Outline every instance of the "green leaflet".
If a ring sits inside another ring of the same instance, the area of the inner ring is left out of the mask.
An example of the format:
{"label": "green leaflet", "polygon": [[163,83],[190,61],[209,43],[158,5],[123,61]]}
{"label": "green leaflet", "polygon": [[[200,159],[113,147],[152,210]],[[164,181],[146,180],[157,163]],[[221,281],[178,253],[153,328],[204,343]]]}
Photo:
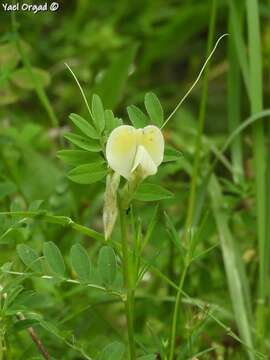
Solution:
{"label": "green leaflet", "polygon": [[122,120],[116,117],[114,117],[113,111],[109,110],[105,110],[104,114],[105,116],[105,121],[106,131],[108,134],[115,128],[123,124]]}
{"label": "green leaflet", "polygon": [[73,113],[69,115],[70,120],[74,123],[75,126],[79,128],[82,133],[88,137],[92,138],[93,139],[99,139],[100,137],[95,128],[86,120],[79,115]]}
{"label": "green leaflet", "polygon": [[98,152],[102,150],[100,143],[96,140],[88,138],[87,137],[71,133],[65,135],[65,138],[78,147],[85,150],[92,152]]}
{"label": "green leaflet", "polygon": [[45,259],[51,271],[57,275],[61,277],[65,277],[65,265],[63,257],[59,249],[54,243],[50,241],[51,242],[45,242],[43,247],[43,251]]}
{"label": "green leaflet", "polygon": [[142,201],[156,201],[160,200],[169,199],[173,197],[173,193],[167,190],[161,186],[156,184],[148,183],[144,183],[140,184],[134,196],[134,199]]}
{"label": "green leaflet", "polygon": [[99,132],[101,134],[105,127],[105,121],[104,110],[102,102],[99,96],[95,94],[94,94],[92,98],[92,110],[93,120],[95,125]]}
{"label": "green leaflet", "polygon": [[18,244],[16,249],[19,256],[23,263],[28,267],[34,271],[38,272],[42,272],[42,268],[41,263],[39,259],[40,257],[36,251],[27,245],[23,244]]}
{"label": "green leaflet", "polygon": [[135,128],[143,128],[148,125],[149,125],[149,120],[145,114],[137,107],[134,105],[132,105],[128,107],[127,110],[130,120]]}
{"label": "green leaflet", "polygon": [[106,163],[105,165],[104,161],[98,161],[100,162],[95,162],[93,163],[80,165],[73,169],[68,173],[68,178],[73,181],[80,184],[91,184],[101,180],[102,179],[106,176],[107,170]]}
{"label": "green leaflet", "polygon": [[57,157],[61,159],[62,161],[68,165],[75,166],[83,164],[95,162],[99,162],[103,160],[100,154],[96,152],[91,152],[83,150],[61,150],[57,152]]}
{"label": "green leaflet", "polygon": [[72,245],[70,253],[71,263],[74,269],[77,274],[79,281],[83,283],[87,283],[90,280],[91,266],[90,260],[88,255],[85,249],[79,243]]}
{"label": "green leaflet", "polygon": [[162,107],[157,97],[154,93],[150,92],[145,95],[145,101],[144,101],[147,112],[151,120],[156,126],[161,127],[163,123],[164,119],[164,116]]}
{"label": "green leaflet", "polygon": [[109,246],[105,246],[100,249],[100,250],[98,258],[98,270],[103,282],[106,286],[110,286],[114,282],[116,275],[116,257],[113,248]]}

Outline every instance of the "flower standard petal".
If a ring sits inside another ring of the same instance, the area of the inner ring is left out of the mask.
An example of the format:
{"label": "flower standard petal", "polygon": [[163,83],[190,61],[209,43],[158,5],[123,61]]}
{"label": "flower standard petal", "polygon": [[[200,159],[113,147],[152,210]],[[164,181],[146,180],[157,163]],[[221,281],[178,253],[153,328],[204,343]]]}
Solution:
{"label": "flower standard petal", "polygon": [[122,125],[114,129],[110,135],[107,142],[106,149],[106,156],[109,166],[116,172],[127,179],[129,178],[136,154],[137,150],[137,132],[135,128],[131,126],[126,125]]}
{"label": "flower standard petal", "polygon": [[142,129],[142,133],[140,137],[141,144],[142,144],[149,154],[157,167],[162,163],[164,154],[164,140],[163,135],[159,128],[155,126],[151,125],[149,125]]}
{"label": "flower standard petal", "polygon": [[139,145],[137,149],[136,157],[135,158],[133,167],[131,171],[131,173],[138,169],[142,178],[144,178],[148,176],[156,174],[157,170],[157,167],[146,149],[141,145]]}

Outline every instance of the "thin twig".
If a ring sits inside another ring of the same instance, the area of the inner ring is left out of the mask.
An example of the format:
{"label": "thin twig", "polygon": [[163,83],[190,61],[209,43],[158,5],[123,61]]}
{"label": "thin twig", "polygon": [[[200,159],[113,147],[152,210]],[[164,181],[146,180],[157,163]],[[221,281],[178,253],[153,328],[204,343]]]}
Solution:
{"label": "thin twig", "polygon": [[91,118],[93,119],[93,115],[92,113],[88,102],[84,91],[77,77],[71,68],[66,62],[65,65],[71,73],[76,82],[81,93],[86,106]]}
{"label": "thin twig", "polygon": [[226,33],[222,35],[218,38],[218,39],[214,46],[214,47],[205,61],[197,77],[194,82],[186,93],[169,116],[168,117],[163,124],[161,128],[162,129],[175,114],[178,110],[182,104],[186,99],[192,91],[199,81],[203,73],[212,57],[216,50],[220,42],[220,41],[225,37],[230,35]]}
{"label": "thin twig", "polygon": [[[28,327],[27,330],[29,334],[36,346],[39,351],[42,355],[44,359],[49,360],[51,360],[51,358],[47,350],[39,337],[33,327]],[[24,320],[26,319],[22,313],[18,311],[17,315],[16,315],[19,320]]]}
{"label": "thin twig", "polygon": [[[123,302],[124,297],[123,294],[117,291],[109,289],[99,285],[90,283],[82,283],[77,280],[73,279],[65,278],[58,278],[53,276],[47,275],[46,275],[39,276],[40,279],[51,280],[57,279],[65,282],[73,284],[82,285],[86,287],[91,288],[105,292],[111,295],[112,295],[119,297]],[[18,276],[29,276],[33,275],[38,277],[38,275],[34,273],[21,272],[13,271],[4,271],[3,269],[0,271],[6,274]]]}

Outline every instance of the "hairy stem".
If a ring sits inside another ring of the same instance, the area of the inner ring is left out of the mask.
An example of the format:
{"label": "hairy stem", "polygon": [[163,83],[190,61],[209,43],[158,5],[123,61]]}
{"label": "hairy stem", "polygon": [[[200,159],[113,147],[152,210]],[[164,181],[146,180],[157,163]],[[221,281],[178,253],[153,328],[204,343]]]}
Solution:
{"label": "hairy stem", "polygon": [[121,203],[120,199],[120,216],[121,230],[122,246],[123,266],[123,270],[124,286],[126,290],[126,294],[125,305],[127,324],[128,330],[129,356],[129,360],[135,360],[136,358],[135,352],[134,329],[133,317],[134,313],[134,289],[132,285],[132,281],[131,276],[128,250],[128,228],[126,211],[125,207]]}

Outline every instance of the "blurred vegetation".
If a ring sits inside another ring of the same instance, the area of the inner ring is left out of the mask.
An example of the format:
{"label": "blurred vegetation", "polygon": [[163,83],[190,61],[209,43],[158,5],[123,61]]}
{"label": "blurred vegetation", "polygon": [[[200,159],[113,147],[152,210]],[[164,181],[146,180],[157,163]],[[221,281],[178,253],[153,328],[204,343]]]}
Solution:
{"label": "blurred vegetation", "polygon": [[[70,217],[76,222],[102,233],[102,215],[104,183],[81,185],[73,183],[66,177],[67,167],[56,155],[58,150],[70,147],[63,136],[73,127],[68,114],[75,113],[88,118],[87,109],[76,83],[65,63],[75,72],[90,102],[93,93],[99,94],[104,104],[125,122],[129,122],[126,107],[132,104],[142,107],[145,93],[152,91],[157,94],[167,117],[195,80],[206,58],[207,38],[212,1],[182,0],[92,1],[59,1],[60,6],[57,12],[8,12],[0,11],[0,211],[45,210],[52,214]],[[245,119],[263,109],[250,110],[250,99],[256,97],[250,84],[245,85],[245,56],[251,56],[247,38],[245,1],[238,2],[218,0],[214,42],[224,33],[231,33],[219,45],[214,55],[208,74],[209,87],[204,131],[199,161],[199,174],[196,185],[199,189],[214,159],[220,159],[215,168],[217,182],[213,181],[202,204],[196,258],[191,264],[185,284],[180,326],[177,339],[180,350],[177,359],[266,359],[269,352],[269,268],[265,280],[267,308],[264,313],[266,325],[259,340],[255,340],[258,270],[262,254],[258,249],[256,200],[259,186],[254,179],[258,170],[253,164],[254,139],[248,126],[222,155],[220,150],[228,137]],[[32,324],[54,359],[121,359],[121,351],[114,357],[101,350],[111,342],[126,343],[126,332],[123,305],[112,295],[54,279],[48,280],[37,277],[20,277],[5,274],[9,262],[18,271],[24,272],[25,267],[16,253],[16,245],[24,243],[41,252],[45,241],[52,241],[61,249],[71,278],[76,277],[70,264],[69,250],[73,244],[82,243],[92,260],[93,278],[97,283],[101,283],[97,269],[97,256],[101,243],[68,227],[50,223],[38,218],[25,220],[15,215],[11,217],[0,216],[0,259],[3,271],[0,278],[0,286],[23,286],[26,299],[18,298],[23,303],[26,314],[33,312],[43,318],[38,325],[34,320]],[[202,86],[201,81],[164,129],[165,141],[183,154],[175,163],[164,163],[151,181],[164,186],[175,194],[173,199],[161,201],[154,231],[144,253],[144,261],[149,267],[138,290],[135,315],[136,345],[140,356],[151,354],[148,359],[166,358],[175,291],[166,278],[177,284],[183,265],[181,250],[193,170]],[[249,355],[237,318],[235,300],[226,268],[226,256],[231,257],[220,244],[223,233],[232,235],[236,251],[246,272],[244,288],[247,283],[252,296],[246,296],[248,319],[257,354]],[[0,317],[1,331],[7,331],[6,345],[9,354],[2,359],[41,359],[35,345],[26,330],[27,323],[20,326],[11,306],[9,317],[5,320]],[[259,4],[265,108],[269,106],[270,1],[261,0]],[[145,233],[155,210],[151,203],[136,201],[133,211]],[[265,120],[263,127],[269,157],[269,125]],[[263,253],[269,258],[269,227]],[[120,287],[121,278],[119,268],[115,287]],[[221,205],[223,220],[216,217]],[[114,235],[116,243],[119,235],[118,227]],[[270,214],[265,210],[265,225]],[[263,187],[261,195],[270,196]],[[269,188],[269,176],[266,181]]]}

